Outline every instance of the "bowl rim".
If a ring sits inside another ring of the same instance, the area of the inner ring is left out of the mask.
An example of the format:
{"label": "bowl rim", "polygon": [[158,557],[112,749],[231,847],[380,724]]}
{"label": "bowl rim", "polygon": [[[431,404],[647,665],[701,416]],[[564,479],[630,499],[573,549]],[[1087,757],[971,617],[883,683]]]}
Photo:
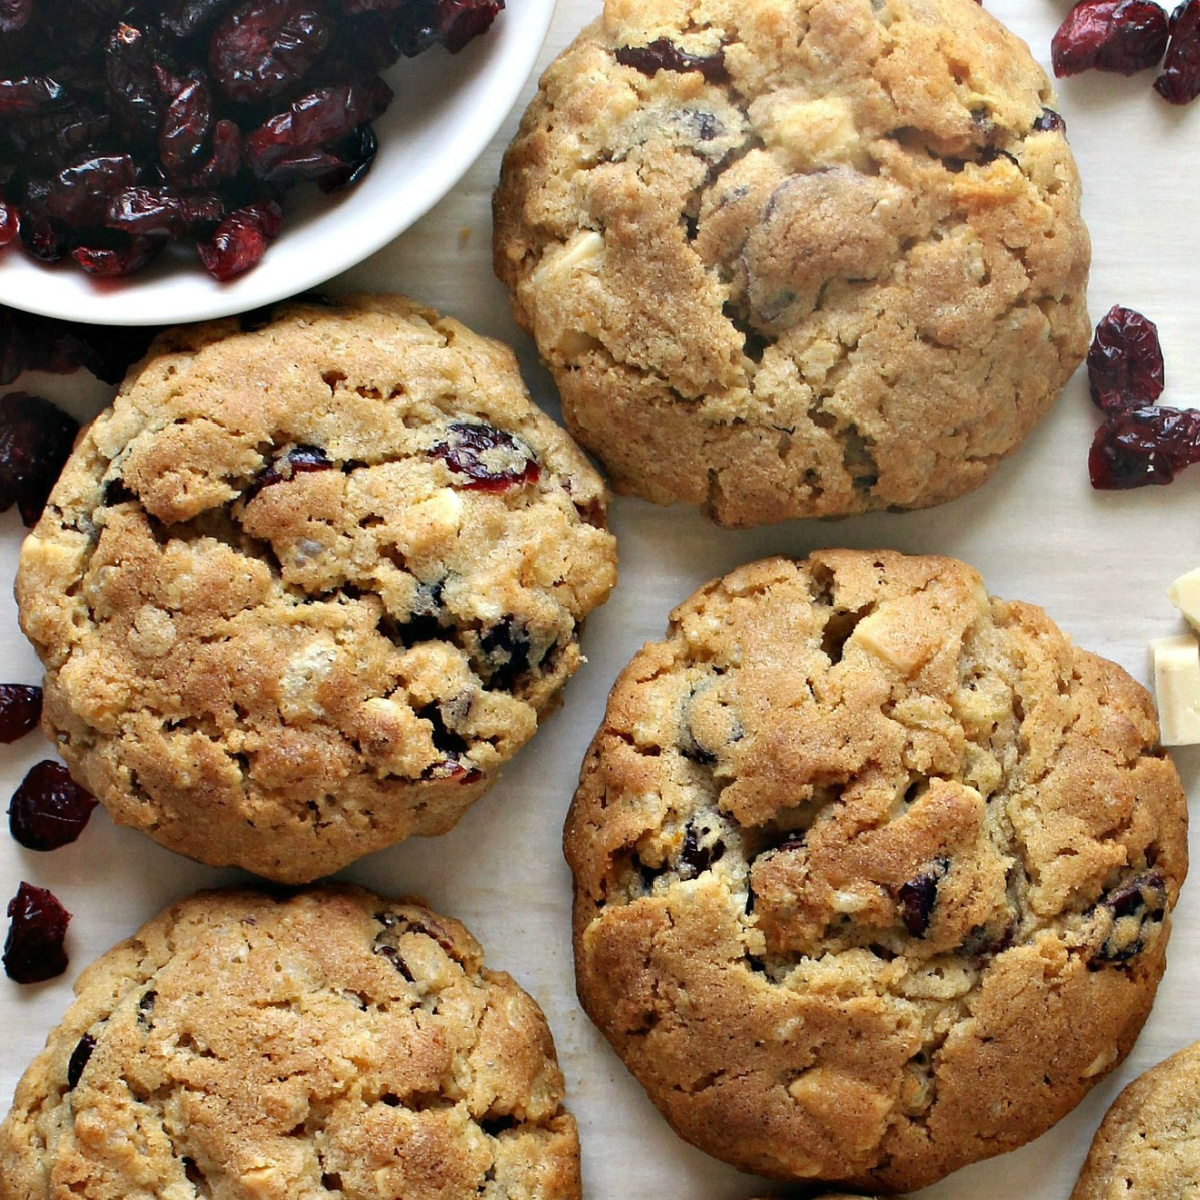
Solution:
{"label": "bowl rim", "polygon": [[[362,262],[402,234],[443,200],[481,155],[512,110],[533,71],[550,29],[558,0],[509,0],[490,31],[450,58],[439,46],[414,60],[401,60],[384,74],[397,94],[387,112],[375,123],[380,132],[380,154],[370,173],[351,190],[335,196],[322,196],[312,187],[301,189],[303,196],[290,196],[287,224],[260,264],[236,280],[219,284],[196,262],[171,264],[169,255],[146,271],[122,280],[96,279],[70,263],[49,266],[35,261],[15,245],[0,255],[0,304],[31,313],[83,323],[122,326],[164,325],[214,319],[252,310],[318,286]],[[426,156],[397,196],[391,174],[405,167],[404,153]],[[439,95],[419,94],[429,78],[443,84],[448,76],[452,85]],[[436,143],[449,140],[449,148],[439,150]]]}

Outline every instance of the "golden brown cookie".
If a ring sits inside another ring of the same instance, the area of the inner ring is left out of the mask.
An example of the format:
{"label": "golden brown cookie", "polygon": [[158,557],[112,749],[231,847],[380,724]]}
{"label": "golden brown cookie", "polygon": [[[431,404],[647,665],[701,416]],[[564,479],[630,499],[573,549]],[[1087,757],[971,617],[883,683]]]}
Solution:
{"label": "golden brown cookie", "polygon": [[200,893],[167,910],[89,967],[76,983],[77,998],[19,1083],[13,1109],[0,1128],[0,1200],[235,1197],[239,1200],[392,1200],[475,1200],[479,1197],[579,1200],[579,1147],[574,1119],[562,1108],[563,1080],[542,1011],[507,975],[484,969],[481,948],[464,927],[410,900],[390,901],[355,888],[327,886],[279,900],[248,890]]}
{"label": "golden brown cookie", "polygon": [[1097,1131],[1070,1200],[1184,1200],[1195,1195],[1200,1175],[1200,1042],[1183,1049],[1134,1080],[1118,1095]]}
{"label": "golden brown cookie", "polygon": [[495,268],[560,387],[567,426],[601,460],[616,488],[658,502],[699,504],[718,522],[732,526],[941,503],[979,486],[1048,409],[1087,348],[1086,279],[1091,249],[1079,210],[1079,181],[1048,81],[1022,42],[972,0],[606,0],[604,12],[548,70],[505,159],[495,203]]}
{"label": "golden brown cookie", "polygon": [[578,625],[615,584],[615,542],[606,529],[604,484],[572,441],[530,402],[511,351],[399,296],[359,296],[331,306],[312,301],[288,303],[242,327],[233,319],[167,332],[80,441],[22,555],[17,586],[21,623],[46,665],[44,724],[73,773],[123,823],[135,825],[168,847],[211,864],[235,864],[276,880],[307,881],[412,834],[445,833],[527,740],[579,662]]}
{"label": "golden brown cookie", "polygon": [[1163,969],[1170,911],[1186,871],[1186,805],[1177,772],[1159,747],[1151,697],[1115,664],[1075,648],[1037,607],[989,598],[977,573],[953,559],[828,550],[800,562],[777,558],[750,564],[703,588],[674,611],[665,641],[646,645],[618,680],[584,766],[564,837],[574,877],[576,975],[581,1002],[681,1137],[743,1169],[794,1181],[826,1181],[886,1191],[917,1189],[972,1161],[1024,1144],[1063,1116],[1128,1052],[1148,1013]]}

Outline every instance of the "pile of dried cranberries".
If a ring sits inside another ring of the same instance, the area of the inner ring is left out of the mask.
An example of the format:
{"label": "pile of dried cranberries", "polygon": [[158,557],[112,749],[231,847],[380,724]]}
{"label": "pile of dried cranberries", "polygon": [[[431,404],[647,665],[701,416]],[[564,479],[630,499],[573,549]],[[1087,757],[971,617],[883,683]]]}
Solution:
{"label": "pile of dried cranberries", "polygon": [[0,0],[0,246],[20,238],[29,254],[48,263],[71,258],[86,271],[103,276],[123,276],[149,263],[174,239],[192,240],[206,269],[222,281],[253,267],[281,228],[280,195],[303,182],[331,191],[351,185],[369,169],[378,147],[372,125],[393,97],[379,72],[438,43],[454,53],[490,27],[504,0],[90,0],[67,5],[49,0]]}

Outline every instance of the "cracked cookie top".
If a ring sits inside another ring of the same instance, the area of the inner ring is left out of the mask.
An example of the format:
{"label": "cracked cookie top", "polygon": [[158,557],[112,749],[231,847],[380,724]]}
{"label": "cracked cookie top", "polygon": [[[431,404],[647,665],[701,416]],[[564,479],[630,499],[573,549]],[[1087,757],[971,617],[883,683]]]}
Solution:
{"label": "cracked cookie top", "polygon": [[548,70],[506,157],[496,198],[495,268],[559,384],[568,427],[605,465],[615,487],[654,501],[699,504],[719,523],[732,526],[939,503],[979,486],[1047,410],[1086,350],[1089,328],[1084,297],[1090,249],[1079,211],[1079,181],[1048,82],[1023,43],[970,0],[609,0],[603,14]]}
{"label": "cracked cookie top", "polygon": [[382,899],[357,888],[310,889],[282,901],[248,890],[196,894],[167,910],[82,972],[75,1000],[18,1085],[13,1109],[0,1127],[0,1200],[109,1200],[223,1198],[242,1200],[385,1200],[402,1195],[408,1200],[579,1200],[579,1151],[575,1121],[562,1107],[564,1088],[549,1029],[538,1006],[508,975],[484,969],[481,947],[460,923],[432,913],[418,901]]}
{"label": "cracked cookie top", "polygon": [[511,351],[399,296],[359,296],[328,304],[295,301],[247,321],[230,320],[168,331],[81,439],[22,555],[17,583],[21,623],[46,665],[44,724],[73,773],[114,815],[183,854],[290,882],[310,880],[411,834],[446,832],[536,730],[538,719],[579,664],[578,625],[615,583],[615,542],[606,529],[604,484],[572,441],[530,402]]}
{"label": "cracked cookie top", "polygon": [[1115,664],[1075,648],[1038,608],[988,597],[976,572],[952,559],[827,550],[800,562],[777,558],[750,564],[705,587],[674,611],[665,641],[646,645],[619,678],[585,762],[564,837],[574,877],[576,978],[582,1003],[678,1133],[741,1168],[788,1180],[825,1180],[890,1191],[921,1188],[966,1163],[1013,1148],[1045,1131],[1126,1055],[1148,1013],[1163,968],[1169,915],[1186,871],[1186,806],[1178,775],[1161,749],[1150,696]]}
{"label": "cracked cookie top", "polygon": [[1075,1187],[1070,1200],[1183,1200],[1195,1194],[1200,1180],[1200,1043],[1194,1043],[1162,1062],[1128,1084],[1113,1103],[1097,1131]]}

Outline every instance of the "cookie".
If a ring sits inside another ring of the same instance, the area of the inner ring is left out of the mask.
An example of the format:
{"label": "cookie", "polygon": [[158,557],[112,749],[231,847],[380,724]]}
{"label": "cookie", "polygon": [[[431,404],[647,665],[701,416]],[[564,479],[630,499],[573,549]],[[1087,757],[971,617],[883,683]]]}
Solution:
{"label": "cookie", "polygon": [[618,679],[585,762],[564,835],[575,884],[574,928],[578,993],[587,1011],[681,1137],[740,1168],[773,1177],[887,1191],[919,1189],[961,1166],[1030,1141],[1069,1111],[1128,1052],[1148,1013],[1163,969],[1170,914],[1187,867],[1185,798],[1175,768],[1159,747],[1151,697],[1116,665],[1073,646],[1038,607],[988,598],[978,574],[953,559],[827,550],[800,562],[779,558],[752,563],[706,586],[674,611],[665,641],[646,645]]}
{"label": "cookie", "polygon": [[1183,1049],[1134,1080],[1117,1097],[1097,1131],[1070,1199],[1077,1200],[1178,1200],[1193,1194],[1200,1174],[1200,1042]]}
{"label": "cookie", "polygon": [[606,0],[604,12],[548,70],[505,159],[495,203],[495,268],[560,387],[568,427],[600,459],[616,489],[658,502],[700,505],[719,523],[733,526],[941,503],[979,486],[1048,409],[1086,351],[1089,328],[1084,296],[1091,248],[1079,211],[1079,181],[1048,81],[1024,45],[973,0]]}
{"label": "cookie", "polygon": [[17,588],[21,623],[46,665],[44,725],[77,780],[103,802],[117,821],[138,827],[169,848],[214,865],[235,864],[277,881],[308,881],[406,836],[447,831],[525,742],[580,661],[579,624],[615,584],[615,542],[606,530],[603,482],[570,439],[529,401],[511,351],[399,296],[360,296],[329,305],[294,301],[248,321],[226,320],[167,332],[81,439],[21,557]]}
{"label": "cookie", "polygon": [[508,975],[484,969],[481,947],[464,927],[411,900],[392,901],[350,887],[327,887],[278,900],[250,890],[198,893],[162,913],[81,973],[75,1000],[18,1085],[13,1109],[0,1127],[0,1200],[225,1196],[246,1200],[339,1199],[474,1200],[478,1197],[579,1200],[579,1149],[575,1121],[562,1107],[563,1080],[543,1013]]}

